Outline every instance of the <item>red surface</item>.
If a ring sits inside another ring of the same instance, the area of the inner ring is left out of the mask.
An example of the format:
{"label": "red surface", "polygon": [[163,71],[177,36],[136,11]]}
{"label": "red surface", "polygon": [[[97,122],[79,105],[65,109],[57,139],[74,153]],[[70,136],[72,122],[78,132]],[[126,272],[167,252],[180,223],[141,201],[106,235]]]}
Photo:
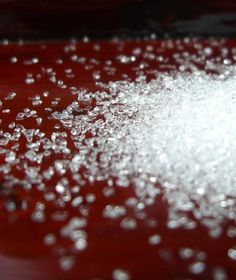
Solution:
{"label": "red surface", "polygon": [[[111,279],[113,269],[120,268],[129,271],[133,279],[211,279],[213,269],[218,266],[224,267],[230,279],[236,279],[236,263],[227,257],[227,250],[236,244],[235,238],[228,238],[224,232],[217,240],[209,237],[207,229],[199,225],[193,230],[177,229],[173,230],[166,228],[166,222],[168,206],[164,199],[160,196],[154,205],[147,208],[147,216],[157,219],[158,225],[154,228],[147,226],[147,219],[137,219],[138,227],[134,230],[125,230],[120,228],[120,219],[104,219],[101,213],[107,204],[121,204],[134,193],[132,187],[127,188],[117,188],[113,196],[106,198],[101,194],[103,183],[92,185],[87,184],[83,190],[83,194],[94,193],[97,199],[92,205],[84,204],[89,210],[88,225],[85,229],[88,234],[88,248],[84,251],[76,253],[76,265],[68,272],[61,271],[58,264],[58,247],[67,248],[71,246],[70,242],[59,237],[59,230],[63,226],[63,222],[52,222],[49,215],[57,210],[68,212],[68,218],[80,214],[68,204],[62,209],[52,204],[48,204],[46,208],[46,222],[41,224],[33,222],[30,217],[36,202],[43,200],[42,193],[33,188],[27,192],[20,187],[15,187],[10,194],[0,189],[0,279],[9,280],[68,279]],[[176,64],[171,57],[174,52],[188,51],[192,53],[198,52],[192,46],[191,42],[182,43],[180,48],[176,42],[171,50],[161,41],[146,41],[136,42],[132,41],[123,43],[111,42],[98,42],[101,47],[101,51],[95,51],[93,42],[76,44],[76,50],[66,53],[63,49],[69,42],[37,44],[0,46],[0,97],[3,102],[3,109],[11,109],[10,114],[0,113],[0,117],[3,121],[0,128],[5,131],[9,130],[8,126],[15,118],[16,114],[27,107],[35,109],[44,120],[41,128],[49,135],[57,121],[46,119],[49,113],[45,113],[44,108],[51,107],[51,101],[56,97],[61,97],[61,101],[52,110],[60,110],[70,104],[74,97],[69,91],[69,86],[85,87],[91,90],[96,90],[96,85],[91,73],[95,70],[101,70],[101,81],[105,82],[122,79],[128,75],[132,80],[136,77],[137,67],[142,62],[147,63],[144,71],[150,80],[154,76],[152,71],[167,71],[172,67],[176,68]],[[183,260],[179,257],[178,250],[182,247],[188,247],[207,252],[207,268],[204,273],[199,276],[195,276],[188,273],[187,268],[193,259]],[[118,54],[130,55],[134,48],[141,47],[144,54],[147,46],[154,47],[155,53],[169,59],[167,63],[163,63],[140,56],[134,63],[122,64],[116,59]],[[58,78],[64,80],[68,87],[67,89],[61,89],[49,81],[48,76],[44,74],[43,68],[52,67],[56,72]],[[33,108],[28,97],[41,94],[45,91],[50,91],[49,97],[43,99],[43,105]],[[53,233],[58,237],[57,245],[52,248],[43,245],[43,238],[48,232]],[[10,214],[3,208],[7,199],[19,202],[19,210]],[[156,233],[162,235],[162,242],[155,246],[150,246],[147,241],[149,236]],[[25,79],[27,73],[42,74],[34,84],[26,85]],[[103,68],[108,59],[116,69],[115,75],[109,76]],[[87,59],[85,64],[74,63],[70,58],[74,54]],[[30,128],[37,127],[35,118],[19,122]],[[28,199],[29,207],[27,211],[23,211],[20,206],[21,197]],[[64,72],[65,68],[71,68],[75,74],[75,78],[66,78]],[[31,65],[25,65],[25,61],[33,57],[39,58],[39,63]],[[11,92],[17,92],[16,97],[12,100],[3,100]],[[54,188],[57,177],[47,183],[47,188]],[[230,40],[221,44],[232,48],[236,41]],[[160,257],[161,249],[168,253],[168,259]],[[16,64],[10,63],[11,56],[16,56],[18,60]],[[95,66],[90,59],[96,58],[99,64]],[[215,56],[222,47],[216,45]],[[24,151],[24,144],[22,139],[20,151]],[[63,60],[62,64],[55,63],[58,58]],[[134,216],[133,210],[129,210],[128,216]],[[14,170],[15,174],[21,174],[20,170]],[[89,64],[94,69],[86,70]],[[44,166],[53,161],[53,156]],[[0,172],[0,179],[3,184],[3,176]],[[230,223],[225,220],[225,227]],[[4,158],[0,156],[0,164]],[[208,45],[207,41],[203,44]]]}

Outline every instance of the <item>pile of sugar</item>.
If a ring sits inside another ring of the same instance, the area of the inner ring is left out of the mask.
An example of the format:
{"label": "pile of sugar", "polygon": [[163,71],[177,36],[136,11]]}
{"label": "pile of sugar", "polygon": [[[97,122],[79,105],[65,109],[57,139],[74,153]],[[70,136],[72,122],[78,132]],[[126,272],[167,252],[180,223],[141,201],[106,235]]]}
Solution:
{"label": "pile of sugar", "polygon": [[[71,160],[70,167],[75,172],[86,169],[87,178],[92,181],[101,180],[116,180],[116,185],[123,187],[134,185],[137,195],[145,206],[154,203],[156,195],[162,192],[170,205],[169,214],[169,227],[174,228],[181,226],[192,228],[196,226],[194,221],[190,220],[185,213],[190,211],[194,214],[195,218],[210,228],[217,228],[224,218],[235,219],[236,215],[235,201],[236,191],[236,80],[233,74],[229,77],[211,75],[198,71],[193,74],[162,74],[156,79],[149,82],[144,81],[136,82],[112,82],[105,86],[106,90],[93,93],[82,91],[78,96],[78,102],[72,104],[62,112],[54,112],[53,117],[60,120],[63,125],[69,129],[77,151]],[[84,112],[86,108],[81,108],[81,104],[93,103],[97,105]]]}
{"label": "pile of sugar", "polygon": [[[126,240],[127,234],[132,234],[143,252],[143,242],[156,252],[156,256],[169,265],[181,262],[181,267],[196,276],[211,271],[213,279],[226,279],[228,266],[224,259],[227,254],[230,262],[236,260],[236,248],[232,242],[236,236],[235,151],[236,136],[234,121],[235,117],[236,61],[236,48],[232,48],[231,41],[217,38],[205,41],[196,39],[149,41],[126,42],[120,40],[108,43],[90,43],[86,37],[84,43],[70,42],[48,59],[47,50],[55,45],[40,45],[41,52],[25,53],[25,58],[20,55],[10,57],[11,71],[20,70],[23,84],[19,88],[14,85],[10,92],[3,93],[0,102],[0,126],[0,166],[1,188],[0,204],[1,212],[8,220],[10,226],[27,215],[42,231],[42,241],[53,254],[58,256],[60,268],[66,272],[81,262],[80,256],[89,248],[86,255],[93,253],[95,241],[101,246],[105,241],[100,240],[100,233],[104,230],[114,231],[119,227],[120,244]],[[113,279],[131,279],[134,273],[115,259],[116,252],[112,250],[112,257],[116,262],[112,274]],[[195,242],[199,232],[208,233],[212,238],[222,237],[214,241],[219,252],[202,241]],[[182,236],[186,233],[185,229],[192,229],[193,242],[188,243]],[[176,240],[174,248],[169,241],[172,237]],[[214,256],[222,253],[221,263]],[[177,231],[168,230],[180,227],[185,230]],[[207,226],[204,232],[199,224]],[[94,276],[99,277],[98,271],[94,271]],[[118,81],[103,84],[109,80]],[[105,254],[109,247],[104,246]]]}

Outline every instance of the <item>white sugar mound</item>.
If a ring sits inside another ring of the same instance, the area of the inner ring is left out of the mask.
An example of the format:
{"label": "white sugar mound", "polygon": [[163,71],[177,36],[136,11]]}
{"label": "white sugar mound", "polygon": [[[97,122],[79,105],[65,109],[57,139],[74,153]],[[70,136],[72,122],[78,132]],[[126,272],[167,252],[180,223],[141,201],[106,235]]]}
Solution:
{"label": "white sugar mound", "polygon": [[[69,115],[72,122],[73,138],[79,151],[74,159],[74,163],[85,165],[89,172],[90,176],[102,176],[106,178],[117,178],[116,183],[123,187],[133,184],[139,197],[147,204],[153,203],[155,197],[159,190],[157,184],[161,184],[164,195],[170,204],[169,216],[173,218],[178,212],[192,211],[195,217],[209,226],[216,226],[226,216],[231,219],[236,218],[235,202],[233,198],[236,194],[236,80],[234,76],[222,79],[216,76],[211,76],[201,72],[193,74],[162,75],[157,79],[150,82],[133,83],[129,82],[114,82],[107,85],[108,93],[91,93],[91,98],[96,98],[96,107],[86,116],[74,116],[72,112]],[[90,131],[93,136],[89,139],[85,140],[84,134]],[[64,112],[59,118],[63,121]],[[206,217],[213,219],[209,222]],[[94,162],[98,158],[98,162]]]}
{"label": "white sugar mound", "polygon": [[122,162],[112,162],[114,168],[121,172],[118,166],[122,163],[129,173],[142,171],[143,173],[155,175],[161,183],[167,183],[175,187],[180,187],[187,191],[204,193],[209,187],[228,195],[236,195],[236,171],[235,167],[236,159],[236,78],[230,78],[224,81],[218,81],[206,75],[205,74],[171,77],[166,76],[146,84],[127,84],[123,87],[120,85],[118,98],[123,110],[119,107],[115,113],[115,117],[109,124],[108,129],[112,131],[107,140],[107,147],[103,147],[110,156],[118,154],[122,157]]}
{"label": "white sugar mound", "polygon": [[117,118],[111,126],[118,130],[112,141],[116,141],[116,150],[108,153],[118,153],[126,155],[123,159],[131,158],[126,167],[129,171],[137,172],[140,168],[145,173],[155,175],[161,183],[168,183],[175,187],[179,186],[186,191],[204,193],[209,187],[228,195],[236,195],[236,99],[236,79],[232,78],[225,81],[218,81],[206,76],[180,76],[176,78],[166,77],[163,82],[154,81],[144,86],[148,93],[142,93],[138,85],[130,85],[120,98],[127,110],[136,113],[130,120]]}

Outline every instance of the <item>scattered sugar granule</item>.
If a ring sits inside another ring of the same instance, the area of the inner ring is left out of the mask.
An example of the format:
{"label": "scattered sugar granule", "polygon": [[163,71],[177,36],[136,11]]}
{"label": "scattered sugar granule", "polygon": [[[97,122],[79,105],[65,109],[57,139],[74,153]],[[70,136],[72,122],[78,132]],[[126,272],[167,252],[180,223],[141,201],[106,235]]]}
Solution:
{"label": "scattered sugar granule", "polygon": [[189,272],[193,274],[198,275],[205,271],[206,265],[202,262],[193,262],[195,263],[191,263],[189,267]]}
{"label": "scattered sugar granule", "polygon": [[75,264],[75,258],[72,256],[64,256],[60,258],[59,263],[60,266],[62,270],[67,271],[71,269],[72,269]]}
{"label": "scattered sugar granule", "polygon": [[157,234],[150,236],[148,239],[149,244],[152,245],[156,245],[160,243],[161,241],[161,236]]}
{"label": "scattered sugar granule", "polygon": [[129,272],[126,271],[122,269],[115,269],[112,274],[112,279],[115,280],[128,280],[130,279],[130,275]]}

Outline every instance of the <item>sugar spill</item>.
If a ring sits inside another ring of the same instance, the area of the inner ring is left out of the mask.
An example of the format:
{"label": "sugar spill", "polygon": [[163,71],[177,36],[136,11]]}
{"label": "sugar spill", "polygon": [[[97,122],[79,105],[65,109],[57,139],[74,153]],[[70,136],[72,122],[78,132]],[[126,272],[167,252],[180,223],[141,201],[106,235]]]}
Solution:
{"label": "sugar spill", "polygon": [[[212,48],[206,48],[196,42],[197,56],[191,55],[187,52],[173,53],[175,64],[181,64],[174,72],[169,61],[162,55],[154,55],[153,46],[148,46],[144,52],[139,48],[134,49],[131,55],[119,54],[116,58],[116,63],[127,64],[139,63],[139,56],[143,55],[144,62],[133,68],[136,78],[131,80],[124,72],[121,80],[102,83],[102,73],[98,70],[93,71],[91,76],[98,90],[92,90],[68,86],[64,80],[58,78],[53,68],[44,68],[36,75],[30,72],[24,76],[24,83],[29,87],[38,83],[44,75],[56,87],[62,90],[71,90],[71,105],[65,106],[62,102],[63,97],[53,95],[52,91],[46,90],[39,94],[29,97],[29,107],[22,108],[9,123],[7,129],[0,131],[1,161],[0,172],[3,177],[3,189],[6,194],[19,187],[28,192],[35,189],[43,195],[32,207],[30,199],[23,198],[19,203],[7,198],[5,208],[9,215],[30,209],[30,218],[34,223],[42,224],[49,220],[64,224],[57,232],[48,231],[42,241],[46,246],[57,252],[61,269],[65,271],[72,270],[76,263],[76,255],[89,248],[89,236],[86,228],[89,223],[90,205],[96,204],[97,197],[93,190],[83,193],[85,186],[101,185],[102,195],[108,199],[113,196],[117,189],[129,192],[130,187],[135,193],[118,204],[108,203],[101,212],[103,219],[118,221],[121,230],[133,232],[138,228],[141,219],[148,227],[155,229],[146,239],[147,245],[158,250],[159,257],[168,263],[173,253],[160,247],[165,241],[165,236],[158,231],[158,220],[148,216],[146,209],[157,206],[157,200],[161,197],[168,205],[166,227],[170,230],[178,229],[189,230],[195,229],[200,225],[205,227],[211,238],[215,239],[222,235],[225,220],[235,222],[236,216],[236,128],[236,68],[227,57],[228,49],[221,47],[221,57],[209,59],[213,52]],[[182,260],[190,259],[186,271],[193,275],[200,275],[207,270],[206,260],[208,256],[205,251],[181,247],[178,254]],[[86,64],[87,59],[74,54],[70,56],[70,62],[84,65],[84,70],[88,71],[100,63],[94,57]],[[144,68],[154,59],[163,66],[170,67],[167,72],[152,69],[155,78],[147,79]],[[4,105],[18,98],[17,91],[11,91],[0,103],[3,117],[13,113]],[[111,274],[114,279],[132,279],[132,273],[118,265]],[[113,76],[117,69],[112,66],[112,60],[107,60],[104,69],[107,74]],[[217,266],[213,270],[214,278],[227,277],[223,267]],[[36,56],[23,62],[25,66],[40,64],[41,59]],[[233,239],[236,235],[236,228],[232,225],[227,228],[227,236]],[[231,247],[224,253],[235,262],[235,247]],[[72,68],[64,69],[66,78],[71,79],[75,77]],[[35,119],[35,128],[28,128],[27,119]],[[207,71],[198,69],[191,61],[205,65]],[[61,238],[73,244],[69,248],[60,244]],[[65,53],[77,50],[74,44],[65,49]],[[15,57],[9,60],[16,66],[20,61]],[[63,60],[58,57],[54,63],[63,65]],[[53,205],[55,211],[49,215],[47,210]],[[165,48],[171,48],[171,44],[167,42]],[[50,98],[50,102],[44,105],[45,100]],[[44,129],[49,124],[54,128]],[[96,46],[95,52],[102,50]],[[42,107],[43,114],[37,109]],[[181,42],[177,44],[181,51]],[[135,215],[130,214],[131,207]],[[72,211],[68,212],[68,204]]]}
{"label": "sugar spill", "polygon": [[[147,82],[114,82],[104,86],[109,92],[84,93],[79,96],[79,102],[75,102],[62,112],[54,112],[52,116],[68,127],[78,151],[72,158],[67,167],[73,168],[78,171],[82,168],[86,167],[91,180],[107,180],[115,178],[117,186],[126,187],[133,184],[140,201],[147,205],[155,202],[155,196],[162,192],[170,205],[169,216],[169,227],[174,228],[181,227],[194,226],[193,221],[189,220],[185,213],[191,211],[196,219],[211,229],[218,227],[225,217],[234,220],[236,214],[234,197],[236,196],[235,184],[236,144],[235,124],[236,112],[236,80],[234,76],[221,80],[216,76],[197,71],[193,74],[160,75],[158,79]],[[96,100],[96,106],[84,115],[78,114],[84,110],[78,105],[85,100]],[[107,215],[112,215],[113,209],[107,209]],[[157,187],[158,182],[162,188]],[[86,138],[86,134],[92,136]]]}

